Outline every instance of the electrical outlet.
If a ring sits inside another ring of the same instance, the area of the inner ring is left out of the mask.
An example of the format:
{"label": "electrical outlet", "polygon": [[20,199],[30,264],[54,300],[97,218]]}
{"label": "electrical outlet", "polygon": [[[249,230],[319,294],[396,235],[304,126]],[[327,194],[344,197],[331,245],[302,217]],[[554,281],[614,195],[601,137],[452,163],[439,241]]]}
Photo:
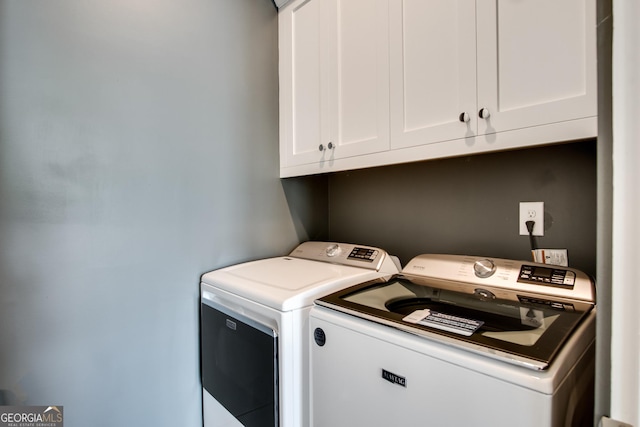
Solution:
{"label": "electrical outlet", "polygon": [[529,235],[529,233],[526,224],[527,221],[534,221],[533,236],[544,236],[544,202],[520,202],[519,217],[519,231],[520,235]]}

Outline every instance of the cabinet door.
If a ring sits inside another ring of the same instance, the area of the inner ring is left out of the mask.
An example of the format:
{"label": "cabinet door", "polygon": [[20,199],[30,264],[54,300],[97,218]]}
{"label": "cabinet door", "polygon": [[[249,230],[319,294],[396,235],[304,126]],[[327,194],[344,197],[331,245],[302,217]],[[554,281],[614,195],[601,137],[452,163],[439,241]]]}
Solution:
{"label": "cabinet door", "polygon": [[479,119],[478,134],[486,134],[594,116],[597,112],[596,97],[596,78],[595,5],[594,0],[484,0],[478,2],[477,10],[478,82],[478,109],[487,108],[490,114],[488,119]]}
{"label": "cabinet door", "polygon": [[[399,148],[473,136],[476,132],[476,56],[475,33],[475,0],[392,0],[390,10],[390,46],[391,148]],[[460,115],[467,112],[468,122],[460,121]]]}
{"label": "cabinet door", "polygon": [[291,3],[281,10],[278,16],[279,24],[280,120],[280,149],[281,167],[318,162],[325,155],[319,149],[320,144],[325,144],[329,140],[327,116],[328,107],[326,65],[326,25],[321,24],[324,19],[322,15],[326,10],[322,0],[305,0]]}
{"label": "cabinet door", "polygon": [[329,0],[329,18],[327,22],[329,33],[329,97],[330,123],[332,148],[330,155],[336,158],[345,158],[389,149],[389,63],[388,40],[388,0]]}

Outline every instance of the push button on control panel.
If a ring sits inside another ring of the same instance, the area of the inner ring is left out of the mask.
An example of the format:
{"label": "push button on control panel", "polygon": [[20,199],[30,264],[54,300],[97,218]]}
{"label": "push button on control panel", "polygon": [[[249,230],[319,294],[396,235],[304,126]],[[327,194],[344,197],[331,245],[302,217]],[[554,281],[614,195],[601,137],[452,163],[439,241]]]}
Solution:
{"label": "push button on control panel", "polygon": [[323,329],[321,328],[315,328],[314,333],[314,340],[317,345],[321,347],[325,345],[326,341],[326,335]]}

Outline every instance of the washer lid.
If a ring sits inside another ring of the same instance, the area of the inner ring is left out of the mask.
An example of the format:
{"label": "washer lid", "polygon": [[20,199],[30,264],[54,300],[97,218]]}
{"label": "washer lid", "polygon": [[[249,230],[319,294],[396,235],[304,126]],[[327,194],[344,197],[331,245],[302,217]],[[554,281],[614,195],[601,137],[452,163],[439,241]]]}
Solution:
{"label": "washer lid", "polygon": [[281,311],[288,311],[312,305],[314,300],[329,293],[357,283],[384,275],[373,270],[289,257],[278,257],[239,264],[207,273],[201,278],[204,283],[250,300],[255,301]]}
{"label": "washer lid", "polygon": [[[590,315],[594,305],[583,301],[557,301],[548,296],[515,291],[506,292],[497,287],[484,289],[476,288],[476,292],[468,292],[470,284],[420,276],[410,276],[402,273],[392,277],[386,282],[374,281],[339,290],[317,300],[317,304],[393,327],[428,339],[441,341],[457,347],[535,370],[546,369],[581,323]],[[438,272],[435,268],[429,273]]]}

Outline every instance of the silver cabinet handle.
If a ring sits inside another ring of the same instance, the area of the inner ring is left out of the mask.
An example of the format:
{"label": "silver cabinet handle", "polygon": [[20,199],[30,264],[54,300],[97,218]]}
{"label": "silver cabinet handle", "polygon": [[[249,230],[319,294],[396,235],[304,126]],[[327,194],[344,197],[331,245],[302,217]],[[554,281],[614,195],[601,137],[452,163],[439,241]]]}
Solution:
{"label": "silver cabinet handle", "polygon": [[488,119],[490,117],[490,113],[488,109],[486,108],[481,108],[478,113],[480,118],[484,119]]}
{"label": "silver cabinet handle", "polygon": [[464,112],[462,112],[459,116],[459,121],[465,123],[469,122],[470,120],[470,116],[468,113]]}

